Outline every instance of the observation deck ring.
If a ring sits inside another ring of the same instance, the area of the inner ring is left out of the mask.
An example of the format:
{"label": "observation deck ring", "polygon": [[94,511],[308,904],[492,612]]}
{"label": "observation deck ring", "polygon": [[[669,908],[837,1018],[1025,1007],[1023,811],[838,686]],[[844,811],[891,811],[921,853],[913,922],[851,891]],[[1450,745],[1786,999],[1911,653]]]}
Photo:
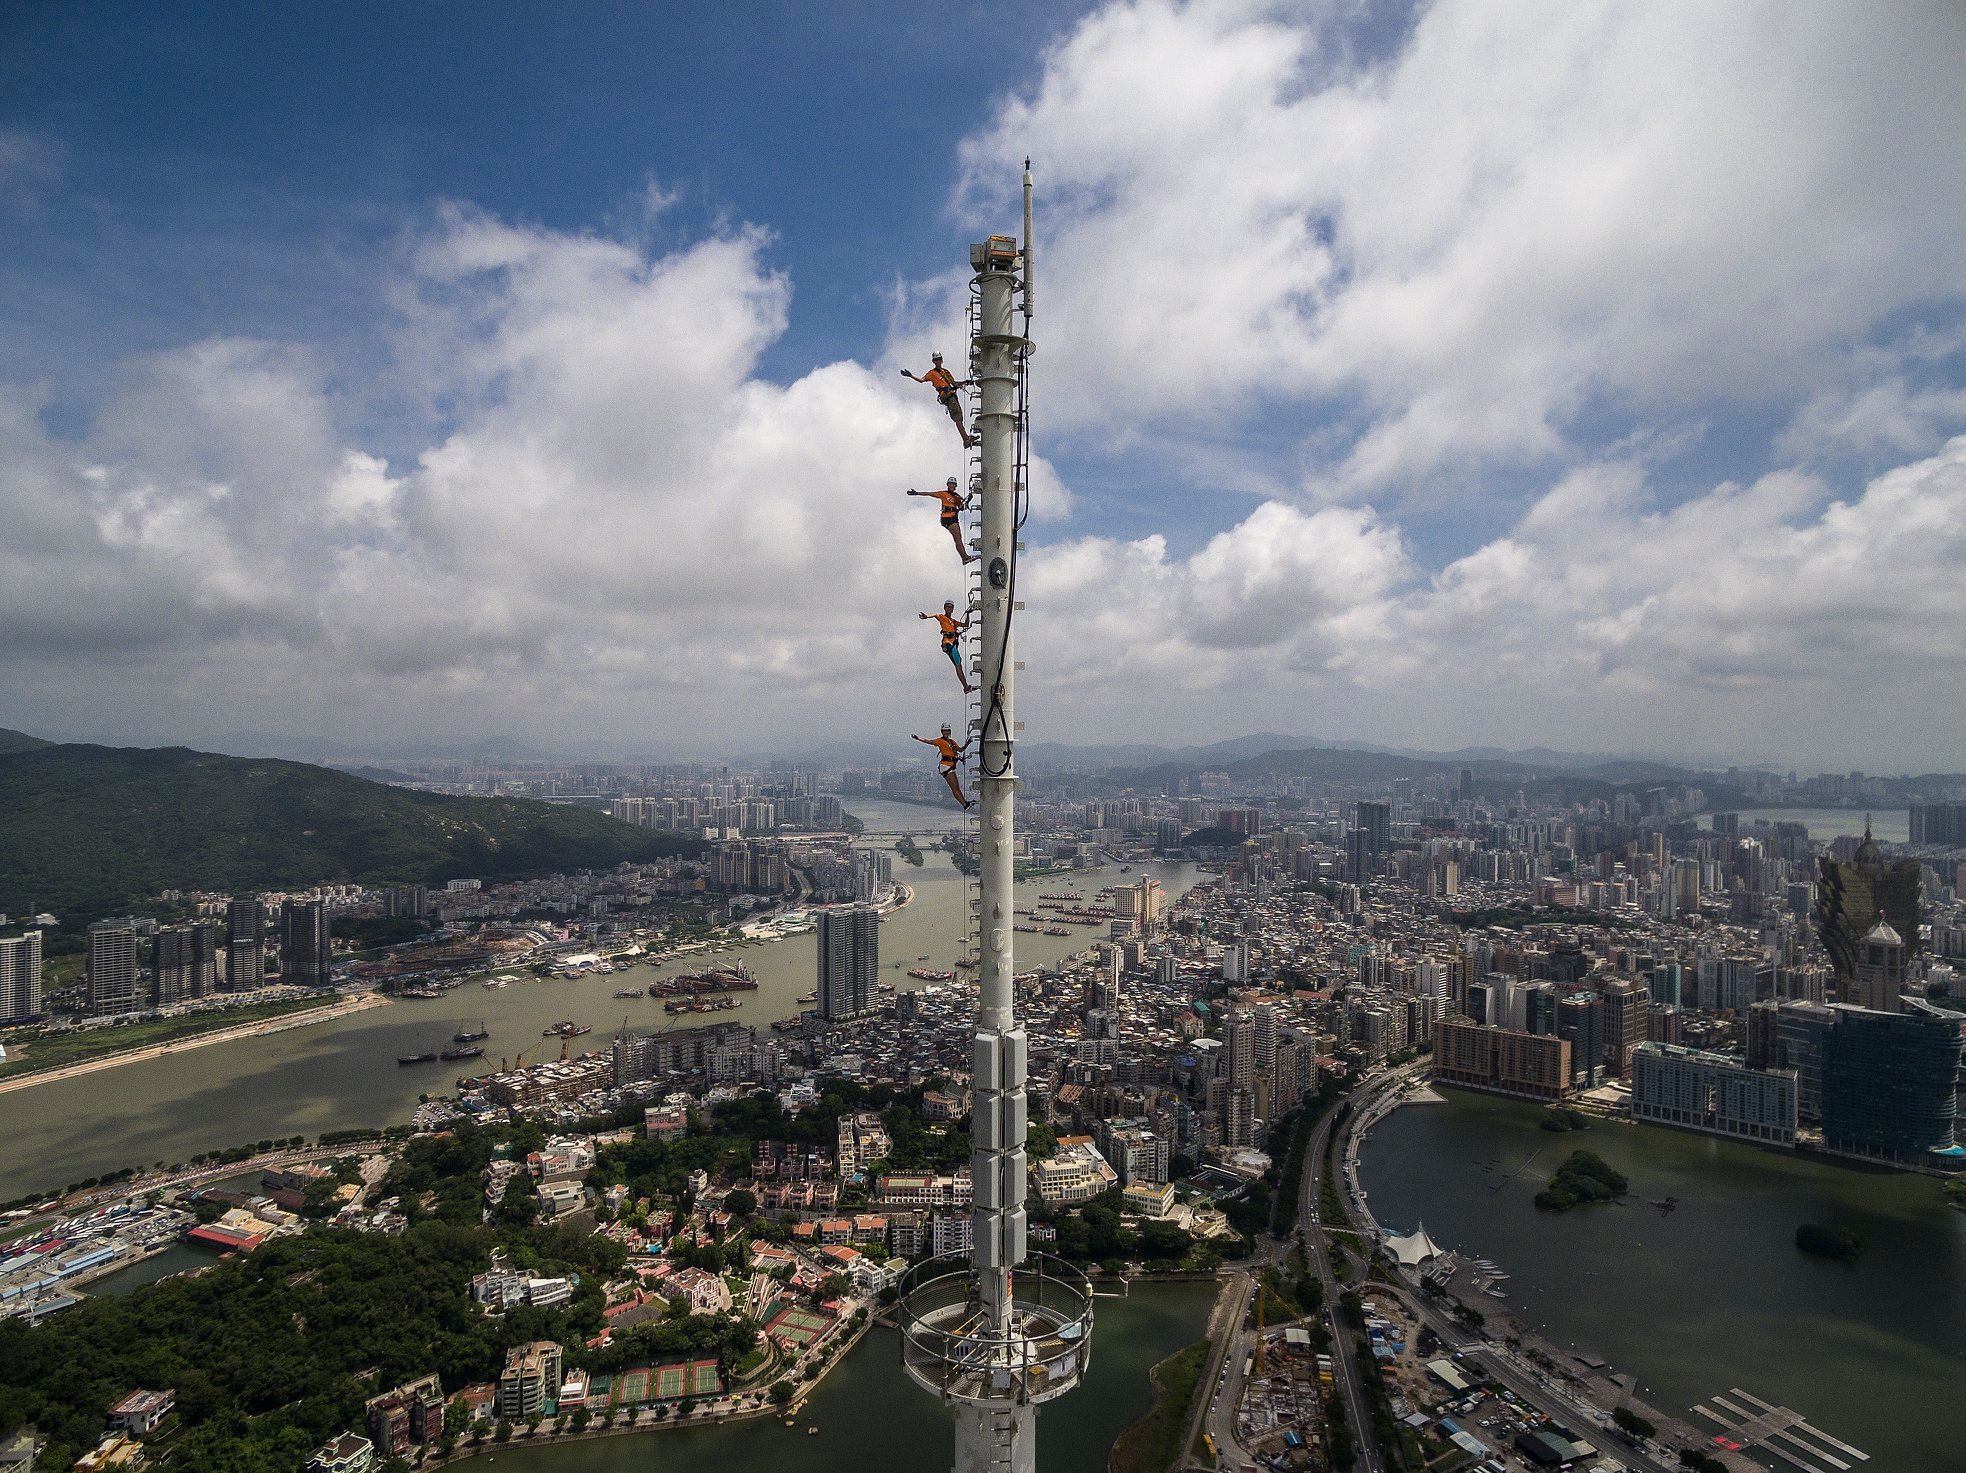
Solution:
{"label": "observation deck ring", "polygon": [[904,1278],[897,1307],[905,1371],[922,1388],[945,1399],[988,1405],[1048,1402],[1076,1387],[1089,1363],[1094,1300],[1086,1273],[1051,1255],[1032,1255],[1012,1276],[1011,1323],[1002,1333],[991,1333],[984,1324],[973,1271],[966,1255],[954,1254],[927,1260]]}

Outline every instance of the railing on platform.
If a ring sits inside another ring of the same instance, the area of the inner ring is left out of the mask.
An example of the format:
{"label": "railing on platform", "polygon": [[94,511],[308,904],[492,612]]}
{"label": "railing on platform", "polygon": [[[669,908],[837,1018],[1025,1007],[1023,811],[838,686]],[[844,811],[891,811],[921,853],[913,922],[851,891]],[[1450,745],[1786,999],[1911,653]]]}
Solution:
{"label": "railing on platform", "polygon": [[1077,1386],[1089,1362],[1093,1313],[1090,1279],[1073,1265],[1047,1255],[1034,1255],[1018,1268],[1013,1279],[1011,1323],[1001,1331],[990,1331],[976,1296],[976,1280],[965,1254],[934,1258],[917,1267],[903,1282],[899,1304],[904,1368],[921,1387],[947,1399],[984,1403],[1045,1403]]}

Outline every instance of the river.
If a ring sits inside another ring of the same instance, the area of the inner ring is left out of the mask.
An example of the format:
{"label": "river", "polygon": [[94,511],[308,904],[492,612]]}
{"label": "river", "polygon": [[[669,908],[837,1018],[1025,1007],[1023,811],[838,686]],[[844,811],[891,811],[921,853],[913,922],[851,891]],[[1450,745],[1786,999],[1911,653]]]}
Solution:
{"label": "river", "polygon": [[[1738,810],[1737,815],[1741,829],[1757,822],[1775,823],[1790,822],[1804,824],[1812,841],[1827,844],[1840,836],[1862,837],[1867,815],[1872,822],[1874,838],[1883,843],[1907,843],[1909,834],[1909,810],[1905,808],[1759,808]],[[1702,829],[1711,829],[1713,814],[1701,814],[1697,821]]]}
{"label": "river", "polygon": [[[1602,1123],[1581,1137],[1541,1131],[1537,1106],[1451,1091],[1448,1105],[1407,1105],[1374,1128],[1361,1156],[1361,1178],[1379,1222],[1406,1231],[1421,1222],[1441,1245],[1489,1258],[1510,1274],[1508,1303],[1559,1345],[1593,1353],[1640,1378],[1644,1400],[1700,1426],[1690,1407],[1734,1386],[1801,1412],[1815,1425],[1871,1454],[1870,1467],[1901,1473],[1939,1473],[1964,1467],[1959,1387],[1966,1370],[1966,1215],[1947,1207],[1933,1178],[1856,1170],[1689,1133]],[[1531,1203],[1564,1155],[1588,1147],[1629,1178],[1631,1204],[1540,1214]],[[1855,1232],[1865,1249],[1854,1265],[1810,1258],[1793,1247],[1794,1230],[1807,1221]],[[1646,1203],[1676,1196],[1678,1209],[1666,1215]]]}
{"label": "river", "polygon": [[[182,1161],[197,1153],[262,1139],[406,1122],[423,1092],[448,1093],[462,1065],[398,1066],[396,1057],[437,1048],[462,1027],[488,1026],[487,1060],[550,1057],[560,1046],[541,1031],[564,1018],[592,1027],[573,1047],[597,1049],[623,1024],[640,1032],[697,1022],[738,1020],[758,1027],[799,1012],[798,998],[816,987],[816,941],[808,934],[593,977],[544,981],[526,977],[496,991],[469,984],[436,1000],[405,1000],[309,1027],[215,1044],[0,1095],[0,1201],[132,1165]],[[905,990],[922,985],[903,975],[911,966],[947,970],[959,954],[963,884],[945,853],[926,850],[920,869],[895,859],[896,877],[913,888],[915,900],[882,920],[883,976]],[[644,990],[658,976],[740,959],[761,983],[734,1011],[673,1019]],[[1069,890],[1089,896],[1101,888],[1152,873],[1173,897],[1191,887],[1198,873],[1192,865],[1156,864],[1123,875],[1114,867],[1028,882],[1019,887],[1020,903],[1034,903],[1039,891]],[[1019,967],[1052,965],[1093,943],[1100,931],[1076,927],[1070,937],[1016,936]],[[949,815],[932,809],[878,802],[859,806],[870,826],[946,827]],[[638,998],[614,999],[615,989],[644,989]]]}
{"label": "river", "polygon": [[[610,1437],[556,1446],[509,1448],[496,1453],[500,1473],[619,1473],[725,1467],[753,1473],[862,1473],[868,1469],[936,1470],[949,1467],[953,1459],[952,1422],[940,1403],[904,1379],[895,1332],[875,1328],[811,1396],[795,1430],[775,1420]],[[1211,1281],[1138,1285],[1128,1297],[1097,1301],[1091,1367],[1080,1388],[1038,1414],[1038,1468],[1046,1473],[1094,1473],[1105,1468],[1107,1452],[1120,1431],[1152,1405],[1148,1367],[1203,1336],[1216,1287]]]}

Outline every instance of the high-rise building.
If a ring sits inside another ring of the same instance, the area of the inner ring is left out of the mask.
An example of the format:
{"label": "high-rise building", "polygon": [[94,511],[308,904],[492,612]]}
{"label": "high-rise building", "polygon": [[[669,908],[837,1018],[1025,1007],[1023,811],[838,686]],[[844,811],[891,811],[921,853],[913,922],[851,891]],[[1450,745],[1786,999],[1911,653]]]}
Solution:
{"label": "high-rise building", "polygon": [[1921,887],[1920,864],[1914,859],[1887,861],[1875,841],[1867,818],[1864,838],[1848,864],[1827,856],[1822,857],[1816,897],[1816,928],[1834,966],[1840,997],[1845,986],[1855,980],[1865,938],[1882,918],[1902,938],[1907,959],[1918,955],[1922,946],[1920,909]]}
{"label": "high-rise building", "polygon": [[1631,1054],[1632,1119],[1772,1144],[1793,1144],[1798,1120],[1798,1084],[1795,1070],[1753,1070],[1730,1056],[1645,1041]]}
{"label": "high-rise building", "polygon": [[1682,859],[1675,862],[1673,869],[1673,880],[1670,892],[1671,901],[1668,913],[1686,915],[1698,912],[1701,893],[1701,865],[1695,859]]}
{"label": "high-rise building", "polygon": [[289,985],[325,987],[332,983],[332,956],[330,916],[326,900],[289,900],[283,903],[281,913],[281,973],[283,981]]}
{"label": "high-rise building", "polygon": [[1120,889],[1115,896],[1117,914],[1133,921],[1135,934],[1144,938],[1150,934],[1159,921],[1164,896],[1161,882],[1148,876],[1136,884]]}
{"label": "high-rise building", "polygon": [[127,922],[100,922],[90,927],[87,969],[87,988],[89,1011],[96,1015],[110,1015],[134,1011],[139,1007],[137,953],[137,938],[134,926]]}
{"label": "high-rise building", "polygon": [[239,896],[228,904],[227,989],[234,992],[254,990],[261,986],[265,973],[264,953],[266,921],[266,906],[257,896]]}
{"label": "high-rise building", "polygon": [[1961,1154],[1955,1139],[1961,1037],[1959,1016],[1912,998],[1898,1014],[1839,1005],[1830,1009],[1836,1020],[1823,1037],[1822,1126],[1825,1145],[1831,1150],[1880,1159],[1919,1162],[1935,1156],[1956,1157]]}
{"label": "high-rise building", "polygon": [[1510,1095],[1547,1100],[1561,1099],[1571,1091],[1571,1042],[1566,1038],[1542,1036],[1478,1024],[1466,1018],[1448,1018],[1437,1025],[1435,1037],[1435,1075],[1441,1082]]}
{"label": "high-rise building", "polygon": [[42,1010],[42,933],[33,929],[17,937],[0,938],[0,1023],[19,1021],[38,1016]]}
{"label": "high-rise building", "polygon": [[1557,1036],[1570,1044],[1569,1058],[1576,1077],[1587,1084],[1595,1082],[1605,1056],[1605,1009],[1603,996],[1593,993],[1580,993],[1560,998],[1557,1004]]}
{"label": "high-rise building", "polygon": [[1256,1144],[1256,1121],[1255,1096],[1252,1090],[1232,1085],[1227,1091],[1222,1120],[1222,1144],[1229,1147],[1247,1147]]}
{"label": "high-rise building", "polygon": [[1605,1044],[1604,1063],[1619,1077],[1626,1076],[1631,1051],[1646,1040],[1648,995],[1643,987],[1628,979],[1616,979],[1603,985]]}
{"label": "high-rise building", "polygon": [[1867,1009],[1885,1012],[1901,1012],[1906,971],[1906,946],[1898,932],[1881,917],[1863,938],[1852,977],[1847,982],[1839,981],[1839,999]]}
{"label": "high-rise building", "polygon": [[1249,980],[1250,949],[1247,942],[1237,941],[1223,946],[1221,961],[1221,976],[1225,984],[1238,987]]}
{"label": "high-rise building", "polygon": [[1966,802],[1949,802],[1910,806],[1909,814],[1909,842],[1914,845],[1966,847]]}
{"label": "high-rise building", "polygon": [[818,964],[818,1006],[822,1018],[835,1020],[866,1012],[872,1005],[879,962],[879,913],[871,906],[854,906],[820,912],[817,936]]}
{"label": "high-rise building", "polygon": [[154,939],[152,965],[156,1003],[160,1008],[205,997],[215,990],[217,978],[217,924],[211,921],[200,921],[185,925],[160,927]]}
{"label": "high-rise building", "polygon": [[1226,1078],[1232,1087],[1253,1087],[1256,1074],[1256,1024],[1250,1016],[1240,1012],[1228,1018],[1223,1027],[1223,1054],[1226,1065]]}
{"label": "high-rise building", "polygon": [[497,1405],[500,1417],[510,1421],[523,1421],[539,1415],[547,1402],[558,1396],[562,1377],[562,1351],[557,1342],[541,1341],[515,1346],[507,1351],[506,1363],[499,1382]]}
{"label": "high-rise building", "polygon": [[1356,806],[1356,819],[1354,827],[1346,836],[1346,860],[1349,879],[1360,882],[1377,875],[1382,860],[1391,848],[1391,805],[1383,802],[1361,801]]}
{"label": "high-rise building", "polygon": [[1800,1120],[1812,1124],[1819,1123],[1822,1117],[1822,1084],[1827,1035],[1835,1024],[1837,1015],[1834,1009],[1817,1003],[1804,1001],[1780,1003],[1777,1008],[1776,1036],[1772,1063],[1777,1067],[1794,1069],[1798,1078],[1798,1112]]}

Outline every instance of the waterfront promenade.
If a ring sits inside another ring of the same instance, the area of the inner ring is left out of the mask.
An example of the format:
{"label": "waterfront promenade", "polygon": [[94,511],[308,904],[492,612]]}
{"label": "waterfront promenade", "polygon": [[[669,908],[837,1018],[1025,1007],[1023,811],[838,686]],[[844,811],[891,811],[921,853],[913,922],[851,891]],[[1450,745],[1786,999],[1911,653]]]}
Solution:
{"label": "waterfront promenade", "polygon": [[[1766,1473],[1756,1462],[1712,1445],[1710,1433],[1641,1401],[1629,1385],[1597,1371],[1548,1340],[1499,1301],[1486,1297],[1461,1302],[1484,1317],[1482,1330],[1474,1335],[1442,1308],[1444,1302],[1419,1291],[1412,1270],[1401,1269],[1399,1279],[1376,1284],[1433,1331],[1447,1350],[1478,1357],[1493,1376],[1527,1403],[1605,1444],[1617,1459],[1646,1473],[1674,1473],[1678,1457],[1610,1437],[1611,1410],[1621,1407],[1651,1422],[1658,1430],[1655,1447],[1698,1447],[1739,1473]],[[1370,1251],[1384,1241],[1387,1233],[1372,1214],[1358,1176],[1359,1147],[1371,1128],[1406,1103],[1413,1092],[1422,1087],[1417,1063],[1375,1079],[1355,1094],[1338,1142],[1340,1201],[1353,1227],[1362,1233]]]}

